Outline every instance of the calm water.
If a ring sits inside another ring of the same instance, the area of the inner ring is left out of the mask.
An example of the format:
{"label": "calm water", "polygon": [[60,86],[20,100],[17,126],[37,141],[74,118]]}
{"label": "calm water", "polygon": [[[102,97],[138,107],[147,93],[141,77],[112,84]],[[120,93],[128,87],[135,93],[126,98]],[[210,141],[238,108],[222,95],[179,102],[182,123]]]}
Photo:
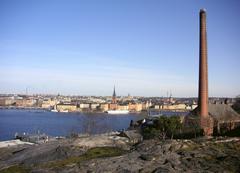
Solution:
{"label": "calm water", "polygon": [[39,129],[41,133],[45,133],[52,136],[66,136],[74,132],[81,133],[85,133],[87,132],[93,134],[102,133],[111,131],[116,130],[126,129],[128,127],[131,120],[137,120],[143,118],[143,115],[137,114],[115,115],[111,115],[103,113],[94,113],[90,114],[78,113],[57,113],[39,110],[16,110],[0,109],[0,141],[6,140],[13,139],[16,132],[21,133],[25,132],[30,133],[36,133]]}

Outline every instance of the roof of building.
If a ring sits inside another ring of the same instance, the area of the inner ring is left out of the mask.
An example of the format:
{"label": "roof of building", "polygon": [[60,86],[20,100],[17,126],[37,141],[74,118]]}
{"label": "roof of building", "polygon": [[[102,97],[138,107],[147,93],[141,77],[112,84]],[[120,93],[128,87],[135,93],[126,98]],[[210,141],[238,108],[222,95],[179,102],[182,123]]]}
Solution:
{"label": "roof of building", "polygon": [[60,103],[56,105],[60,106],[77,106],[75,104],[69,103]]}
{"label": "roof of building", "polygon": [[[209,115],[213,118],[219,121],[225,121],[240,120],[240,114],[239,114],[235,111],[232,109],[232,107],[226,104],[209,104],[208,109],[209,107]],[[192,114],[199,115],[199,107],[198,107],[194,109],[191,113]]]}

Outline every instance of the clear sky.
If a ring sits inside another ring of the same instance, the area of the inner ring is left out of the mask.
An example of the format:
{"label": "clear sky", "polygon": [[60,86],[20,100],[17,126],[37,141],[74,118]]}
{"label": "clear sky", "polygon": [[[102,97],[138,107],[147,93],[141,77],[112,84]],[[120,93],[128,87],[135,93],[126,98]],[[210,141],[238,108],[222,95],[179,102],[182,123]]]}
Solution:
{"label": "clear sky", "polygon": [[209,96],[236,97],[240,92],[240,0],[234,0],[114,0],[0,0],[0,93],[25,93],[27,87],[30,94],[35,93],[42,93],[80,95],[111,95],[115,84],[117,95],[125,95],[160,96],[166,96],[167,92],[172,92],[173,96],[188,97],[197,96],[198,84],[199,38],[199,8],[206,8],[207,14],[208,50],[209,72]]}

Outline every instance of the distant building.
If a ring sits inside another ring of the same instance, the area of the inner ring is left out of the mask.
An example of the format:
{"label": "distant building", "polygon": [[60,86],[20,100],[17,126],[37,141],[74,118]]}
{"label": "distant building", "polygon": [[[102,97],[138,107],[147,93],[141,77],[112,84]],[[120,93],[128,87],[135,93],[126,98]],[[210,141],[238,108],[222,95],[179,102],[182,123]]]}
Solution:
{"label": "distant building", "polygon": [[160,109],[161,105],[156,105],[155,104],[154,109]]}
{"label": "distant building", "polygon": [[123,105],[117,105],[117,110],[128,110],[128,105],[127,105],[121,104]]}
{"label": "distant building", "polygon": [[75,112],[77,110],[77,106],[75,104],[67,103],[61,103],[56,105],[56,109],[60,112],[68,111],[71,112]]}
{"label": "distant building", "polygon": [[109,110],[117,110],[118,105],[115,103],[110,103],[109,106]]}
{"label": "distant building", "polygon": [[96,103],[91,103],[91,107],[90,105],[91,109],[91,110],[95,110],[99,108],[100,104]]}
{"label": "distant building", "polygon": [[129,103],[128,108],[129,111],[139,112],[143,110],[143,104],[141,103]]}
{"label": "distant building", "polygon": [[109,104],[107,103],[103,103],[101,104],[100,105],[100,109],[105,112],[106,111],[110,110],[109,109]]}
{"label": "distant building", "polygon": [[35,105],[37,101],[34,99],[29,98],[25,98],[23,99],[18,99],[15,101],[15,105],[21,107],[31,107],[35,106]]}
{"label": "distant building", "polygon": [[185,110],[186,108],[186,104],[165,104],[167,105],[162,105],[161,104],[160,109],[167,110]]}
{"label": "distant building", "polygon": [[6,98],[1,98],[0,101],[0,106],[10,106],[15,102],[14,99],[13,99],[10,97],[4,97]]}
{"label": "distant building", "polygon": [[114,85],[113,95],[112,96],[112,100],[110,104],[109,105],[109,110],[117,110],[117,108],[118,108],[116,94],[115,87]]}
{"label": "distant building", "polygon": [[57,100],[53,99],[46,99],[42,101],[42,103],[41,107],[44,108],[49,109],[55,106],[58,102]]}
{"label": "distant building", "polygon": [[79,105],[80,109],[89,109],[90,108],[90,104],[88,103],[80,103]]}

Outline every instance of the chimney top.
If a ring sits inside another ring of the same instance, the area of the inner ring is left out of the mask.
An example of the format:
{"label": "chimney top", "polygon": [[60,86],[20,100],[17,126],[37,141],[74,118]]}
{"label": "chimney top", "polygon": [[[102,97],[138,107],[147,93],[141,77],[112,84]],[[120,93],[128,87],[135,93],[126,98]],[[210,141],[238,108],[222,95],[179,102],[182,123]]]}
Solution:
{"label": "chimney top", "polygon": [[206,9],[205,8],[201,8],[203,9],[200,9],[200,13],[206,13]]}

